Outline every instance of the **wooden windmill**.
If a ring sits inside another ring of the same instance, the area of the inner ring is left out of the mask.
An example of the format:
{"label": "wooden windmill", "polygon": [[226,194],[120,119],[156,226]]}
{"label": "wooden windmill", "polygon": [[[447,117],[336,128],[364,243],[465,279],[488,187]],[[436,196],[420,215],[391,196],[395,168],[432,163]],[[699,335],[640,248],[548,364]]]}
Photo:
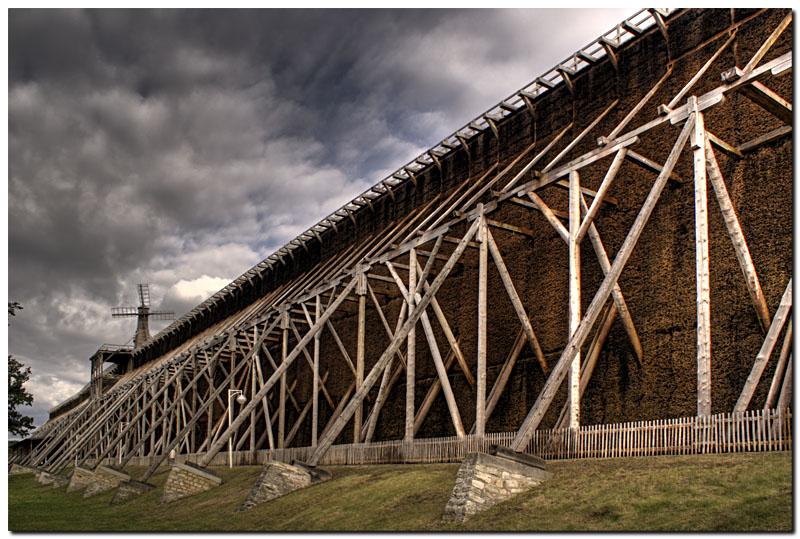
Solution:
{"label": "wooden windmill", "polygon": [[138,307],[122,307],[112,308],[112,317],[137,317],[137,328],[134,337],[134,351],[142,348],[151,338],[149,331],[149,319],[162,320],[174,320],[176,315],[174,311],[150,311],[150,297],[149,284],[138,284],[138,292],[140,303]]}

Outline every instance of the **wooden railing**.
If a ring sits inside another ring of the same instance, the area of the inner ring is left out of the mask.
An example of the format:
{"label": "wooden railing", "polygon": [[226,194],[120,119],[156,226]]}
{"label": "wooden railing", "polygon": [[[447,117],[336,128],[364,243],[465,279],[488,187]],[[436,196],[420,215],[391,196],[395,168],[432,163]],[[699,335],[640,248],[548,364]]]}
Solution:
{"label": "wooden railing", "polygon": [[[742,452],[791,451],[792,421],[791,410],[782,410],[755,410],[742,413],[726,413],[705,417],[691,417],[583,426],[578,430],[562,429],[536,430],[525,452],[547,459],[608,458],[660,455],[677,455]],[[459,462],[470,452],[487,452],[491,445],[510,446],[516,432],[486,434],[482,439],[474,436],[419,439],[409,443],[402,441],[388,441],[365,444],[332,445],[319,465],[354,465],[400,463],[436,463]],[[301,447],[272,450],[262,450],[255,453],[240,451],[233,453],[233,465],[262,465],[271,459],[286,462],[293,460],[308,461],[315,448]],[[227,452],[219,452],[209,465],[227,465]],[[141,457],[130,459],[130,465],[148,465],[153,457]],[[199,455],[178,455],[177,460],[197,462]]]}

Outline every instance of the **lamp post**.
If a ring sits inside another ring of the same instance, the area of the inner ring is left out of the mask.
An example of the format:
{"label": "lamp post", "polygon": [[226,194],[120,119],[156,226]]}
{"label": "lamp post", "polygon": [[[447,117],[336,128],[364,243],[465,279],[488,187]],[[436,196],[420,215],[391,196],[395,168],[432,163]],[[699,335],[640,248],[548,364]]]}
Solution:
{"label": "lamp post", "polygon": [[[232,411],[232,404],[231,400],[233,396],[238,395],[236,398],[236,402],[242,405],[246,403],[247,399],[243,394],[242,390],[234,389],[228,389],[228,423],[229,427],[233,422]],[[229,467],[232,468],[232,435],[228,440],[228,445]]]}

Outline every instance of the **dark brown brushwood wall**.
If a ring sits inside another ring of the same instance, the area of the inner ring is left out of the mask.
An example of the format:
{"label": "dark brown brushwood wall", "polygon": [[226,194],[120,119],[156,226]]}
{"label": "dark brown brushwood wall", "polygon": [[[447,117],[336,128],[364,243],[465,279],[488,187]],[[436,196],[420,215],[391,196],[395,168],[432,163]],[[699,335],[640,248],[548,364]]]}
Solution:
{"label": "dark brown brushwood wall", "polygon": [[[673,74],[629,126],[633,128],[653,118],[657,104],[668,102],[737,28],[735,44],[724,51],[691,93],[698,96],[720,85],[719,73],[734,65],[743,66],[789,10],[720,10],[682,11],[669,19],[668,41],[656,28],[618,50],[619,71],[607,60],[574,76],[574,95],[562,84],[535,101],[535,118],[524,107],[499,124],[499,143],[489,129],[469,142],[469,154],[459,150],[443,161],[442,173],[433,166],[396,191],[394,201],[386,195],[374,203],[374,211],[359,211],[357,228],[347,218],[308,251],[296,250],[296,259],[244,291],[234,303],[209,316],[208,324],[238,310],[285,280],[310,269],[358,241],[387,228],[392,221],[470,177],[476,178],[497,161],[503,168],[536,139],[539,149],[573,120],[575,126],[548,156],[552,157],[617,98],[619,104],[570,156],[594,150],[596,136],[609,133],[673,63]],[[644,347],[643,365],[637,364],[619,320],[615,322],[582,401],[581,423],[590,424],[693,415],[696,411],[696,332],[693,183],[668,183],[619,281]],[[715,152],[773,314],[792,271],[792,139],[786,136],[739,161]],[[709,182],[709,205],[712,347],[712,412],[731,411],[763,340],[736,257]],[[492,230],[551,367],[556,363],[567,340],[567,246],[538,212],[507,204],[490,217],[537,231],[535,240],[500,230]],[[437,295],[474,374],[476,361],[477,253],[471,248]],[[609,193],[619,205],[605,206],[595,221],[611,260],[618,251],[656,176],[626,161]],[[530,349],[526,347],[488,424],[488,432],[517,430],[546,380]],[[488,393],[521,327],[489,258]],[[727,104],[706,113],[706,128],[735,146],[781,125],[741,95],[732,95]],[[383,409],[375,439],[401,439],[404,431],[405,373],[400,377]],[[322,338],[321,373],[332,369],[326,387],[337,400],[354,380],[329,332]],[[645,135],[634,150],[663,164],[679,131],[673,125]],[[603,277],[588,238],[582,246],[582,307],[585,311]],[[418,324],[416,407],[437,376],[422,329]],[[474,392],[454,363],[449,376],[467,431],[474,422]],[[455,435],[441,392],[417,437]],[[389,342],[368,300],[366,373]],[[311,396],[311,375],[306,360],[299,357],[289,374],[290,383],[297,376],[295,394],[301,405]],[[356,315],[337,315],[332,319],[354,361],[356,352]],[[792,27],[783,33],[764,62],[792,49]],[[546,428],[554,423],[567,394],[562,387],[541,426]],[[566,211],[566,193],[550,189],[542,196],[551,207]],[[766,82],[781,95],[791,98],[792,75]],[[774,360],[765,372],[753,402],[762,406],[774,367]],[[684,177],[692,179],[691,153],[687,147],[675,171]],[[581,184],[597,189],[604,171],[581,172]],[[443,357],[450,350],[434,316],[428,309]],[[396,298],[384,308],[393,328],[401,303]],[[310,444],[310,418],[292,445]],[[287,406],[287,433],[298,414],[291,405]],[[327,404],[321,404],[320,429],[332,413]],[[346,428],[337,443],[352,442],[352,428]],[[453,237],[464,233],[463,228],[449,232]],[[369,396],[374,403],[377,383]]]}

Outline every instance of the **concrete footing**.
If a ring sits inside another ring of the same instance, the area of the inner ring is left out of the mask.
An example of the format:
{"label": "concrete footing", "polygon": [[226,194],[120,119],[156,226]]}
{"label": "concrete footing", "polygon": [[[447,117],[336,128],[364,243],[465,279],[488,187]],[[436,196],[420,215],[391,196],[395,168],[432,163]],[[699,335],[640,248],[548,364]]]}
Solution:
{"label": "concrete footing", "polygon": [[79,467],[75,467],[71,475],[70,483],[67,489],[68,493],[80,490],[86,487],[94,481],[94,471]]}
{"label": "concrete footing", "polygon": [[67,485],[70,481],[68,477],[57,474],[50,473],[42,470],[43,471],[39,471],[36,477],[38,482],[43,485],[50,485],[56,488],[62,486]]}
{"label": "concrete footing", "polygon": [[120,482],[114,497],[111,502],[112,505],[117,504],[154,489],[155,485],[149,483],[138,481],[131,479],[132,480]]}
{"label": "concrete footing", "polygon": [[94,472],[92,480],[87,486],[82,496],[84,499],[117,487],[121,482],[130,480],[130,476],[125,472],[112,468],[98,465]]}
{"label": "concrete footing", "polygon": [[160,502],[163,504],[168,503],[209,490],[218,486],[222,483],[222,479],[207,470],[187,462],[183,464],[174,464],[167,479]]}
{"label": "concrete footing", "polygon": [[544,461],[537,457],[515,452],[509,449],[493,446],[489,452],[495,454],[471,453],[466,456],[458,472],[455,485],[450,498],[444,510],[443,519],[447,521],[462,522],[474,514],[490,507],[495,504],[506,500],[540,483],[549,477],[550,473],[546,471]]}
{"label": "concrete footing", "polygon": [[8,473],[9,475],[13,475],[29,473],[38,473],[40,470],[36,468],[28,466],[18,465],[20,464],[11,464]]}
{"label": "concrete footing", "polygon": [[283,496],[293,491],[330,479],[331,473],[323,469],[306,465],[295,460],[291,465],[277,461],[270,461],[266,465],[244,502],[237,511],[243,511],[275,498]]}

